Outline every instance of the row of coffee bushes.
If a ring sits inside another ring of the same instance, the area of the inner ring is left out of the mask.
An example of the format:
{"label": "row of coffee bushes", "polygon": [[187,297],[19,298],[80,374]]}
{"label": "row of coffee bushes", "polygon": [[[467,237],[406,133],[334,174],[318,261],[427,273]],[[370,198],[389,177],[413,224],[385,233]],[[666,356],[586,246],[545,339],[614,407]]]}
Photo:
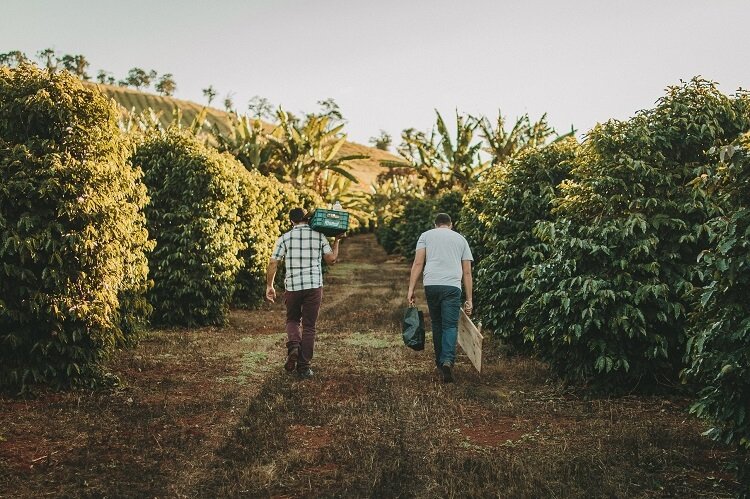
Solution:
{"label": "row of coffee bushes", "polygon": [[569,176],[578,146],[575,139],[567,138],[542,149],[528,149],[512,162],[496,166],[486,178],[467,194],[462,215],[462,232],[470,242],[475,260],[474,268],[475,282],[474,302],[484,326],[521,351],[529,350],[522,333],[523,321],[515,314],[528,295],[523,282],[523,271],[544,259],[550,249],[533,234],[535,224],[552,219],[550,204],[558,192],[558,185]]}
{"label": "row of coffee bushes", "polygon": [[51,73],[29,64],[13,69],[0,67],[0,346],[0,386],[21,390],[38,381],[59,384],[96,382],[100,361],[117,346],[134,342],[151,317],[158,324],[195,325],[224,323],[230,303],[251,307],[263,299],[264,270],[273,243],[287,223],[285,214],[294,204],[310,208],[321,201],[316,195],[296,192],[276,180],[248,171],[230,155],[219,153],[185,131],[176,128],[129,136],[118,128],[119,113],[114,103],[66,72]]}
{"label": "row of coffee bushes", "polygon": [[65,72],[53,75],[24,64],[17,69],[0,68],[0,346],[0,386],[22,387],[31,382],[92,379],[98,361],[129,333],[133,333],[150,310],[144,296],[148,286],[146,253],[150,248],[143,209],[148,199],[138,170],[128,165],[129,146],[117,125],[117,113],[109,101]]}
{"label": "row of coffee bushes", "polygon": [[532,352],[547,361],[556,374],[571,381],[592,383],[609,392],[673,385],[681,380],[698,385],[701,397],[692,410],[717,422],[713,436],[750,448],[750,307],[746,298],[750,290],[750,193],[749,158],[750,96],[741,92],[732,97],[722,94],[712,82],[698,79],[669,89],[656,106],[626,121],[611,121],[593,128],[581,145],[569,140],[526,154],[497,169],[467,195],[462,223],[480,257],[476,270],[476,300],[479,318],[509,343]]}
{"label": "row of coffee bushes", "polygon": [[375,233],[379,243],[389,253],[398,253],[410,259],[414,257],[416,243],[421,233],[434,228],[434,218],[437,213],[446,213],[450,215],[455,229],[460,228],[460,218],[463,205],[463,194],[459,191],[448,191],[434,198],[426,197],[412,197],[404,201],[404,205],[399,214],[388,219],[379,221]]}

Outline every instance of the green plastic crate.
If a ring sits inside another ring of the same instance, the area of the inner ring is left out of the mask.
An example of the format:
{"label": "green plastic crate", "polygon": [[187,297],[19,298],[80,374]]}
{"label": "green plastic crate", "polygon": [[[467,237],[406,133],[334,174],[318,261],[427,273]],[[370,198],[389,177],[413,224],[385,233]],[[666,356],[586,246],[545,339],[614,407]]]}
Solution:
{"label": "green plastic crate", "polygon": [[349,212],[330,210],[317,208],[313,213],[309,223],[312,229],[322,233],[327,236],[334,236],[342,234],[348,230],[349,224]]}

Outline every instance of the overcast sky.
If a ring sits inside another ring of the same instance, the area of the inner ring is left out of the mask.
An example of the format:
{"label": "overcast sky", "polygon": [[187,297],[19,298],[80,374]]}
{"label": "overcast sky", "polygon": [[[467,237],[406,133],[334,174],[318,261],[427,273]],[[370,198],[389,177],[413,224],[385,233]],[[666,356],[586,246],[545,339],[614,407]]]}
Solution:
{"label": "overcast sky", "polygon": [[60,53],[83,54],[91,61],[90,75],[103,68],[122,79],[133,66],[174,74],[178,86],[176,97],[205,103],[201,90],[211,84],[219,91],[219,102],[230,91],[238,108],[244,111],[251,96],[259,95],[292,111],[314,111],[318,100],[334,97],[348,120],[349,139],[365,142],[383,128],[396,138],[407,126],[425,130],[434,124],[434,110],[495,116],[499,108],[511,118],[528,112],[535,119],[546,111],[552,124],[561,131],[574,125],[581,133],[610,118],[627,118],[640,109],[651,107],[665,87],[698,74],[719,82],[723,91],[730,94],[739,87],[750,87],[750,63],[746,62],[750,41],[750,0],[569,0],[563,1],[505,0],[203,0],[3,0],[0,18],[0,52],[18,49],[30,55],[50,46]]}

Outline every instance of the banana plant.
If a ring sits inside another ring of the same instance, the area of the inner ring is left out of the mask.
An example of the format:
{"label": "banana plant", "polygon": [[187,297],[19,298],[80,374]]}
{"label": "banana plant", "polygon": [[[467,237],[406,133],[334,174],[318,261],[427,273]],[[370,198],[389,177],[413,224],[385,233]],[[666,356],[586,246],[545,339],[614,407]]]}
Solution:
{"label": "banana plant", "polygon": [[[480,156],[481,142],[475,140],[475,132],[479,121],[470,116],[462,116],[456,112],[456,131],[454,140],[441,114],[436,110],[437,119],[436,124],[428,133],[407,129],[402,133],[402,142],[397,149],[408,165],[424,183],[424,189],[427,194],[433,195],[445,190],[456,188],[467,190],[478,180],[487,166]],[[405,163],[396,161],[383,161],[383,166],[394,168],[403,168]]]}
{"label": "banana plant", "polygon": [[231,135],[228,136],[221,132],[217,125],[213,125],[213,134],[219,150],[223,152],[228,152],[234,156],[249,170],[257,170],[268,175],[269,163],[274,150],[270,145],[261,121],[247,116],[242,116],[231,123]]}
{"label": "banana plant", "polygon": [[277,112],[278,125],[268,136],[269,143],[273,150],[271,161],[271,172],[281,179],[298,186],[311,186],[321,194],[325,195],[325,184],[322,180],[322,172],[333,172],[353,182],[358,182],[357,178],[346,168],[346,162],[358,159],[367,159],[368,155],[339,155],[341,148],[345,144],[347,135],[342,132],[344,125],[332,126],[329,116],[308,115],[302,124],[291,118],[287,112],[280,108]]}
{"label": "banana plant", "polygon": [[456,111],[456,139],[452,141],[451,134],[443,118],[436,109],[437,119],[436,125],[440,136],[441,159],[444,164],[441,189],[449,190],[456,185],[464,190],[468,190],[481,176],[489,163],[482,161],[479,153],[482,147],[482,143],[475,140],[475,131],[479,123],[476,119],[470,116],[463,117]]}
{"label": "banana plant", "polygon": [[486,116],[477,121],[486,145],[483,150],[491,155],[493,166],[504,163],[525,149],[542,147],[574,135],[575,131],[572,127],[570,132],[562,135],[557,135],[554,129],[548,125],[546,112],[538,121],[532,123],[527,114],[518,118],[510,131],[506,131],[506,120],[499,110],[495,127]]}

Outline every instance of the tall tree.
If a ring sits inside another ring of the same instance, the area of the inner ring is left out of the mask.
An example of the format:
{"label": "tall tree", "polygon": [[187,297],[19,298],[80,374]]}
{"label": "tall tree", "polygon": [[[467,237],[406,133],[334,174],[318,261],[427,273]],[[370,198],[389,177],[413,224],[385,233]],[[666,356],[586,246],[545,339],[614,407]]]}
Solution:
{"label": "tall tree", "polygon": [[257,119],[266,119],[271,120],[276,118],[276,117],[273,111],[273,106],[267,98],[256,95],[249,100],[248,109],[253,117]]}
{"label": "tall tree", "polygon": [[202,92],[204,96],[205,97],[206,97],[208,102],[208,106],[210,106],[213,100],[216,96],[217,92],[213,85],[209,85],[208,87],[203,89]]}
{"label": "tall tree", "polygon": [[381,150],[388,151],[392,143],[392,136],[386,131],[381,129],[379,135],[369,139],[369,143],[373,145],[376,148]]}
{"label": "tall tree", "polygon": [[55,56],[55,50],[51,48],[47,48],[37,52],[37,57],[45,66],[48,70],[53,71],[57,69],[58,65],[58,61]]}
{"label": "tall tree", "polygon": [[28,60],[27,56],[23,52],[16,50],[5,53],[0,53],[0,66],[4,65],[14,67],[24,62],[27,62]]}
{"label": "tall tree", "polygon": [[341,122],[345,121],[339,105],[334,99],[329,97],[329,98],[322,100],[317,102],[321,109],[320,115],[328,117],[332,122]]}
{"label": "tall tree", "polygon": [[64,66],[62,67],[83,80],[90,80],[90,77],[86,71],[90,64],[84,55],[78,54],[76,55],[66,54],[58,61]]}
{"label": "tall tree", "polygon": [[172,73],[166,73],[161,76],[155,87],[156,91],[165,96],[172,96],[176,90],[177,86]]}
{"label": "tall tree", "polygon": [[234,112],[234,92],[228,92],[223,101],[225,110],[228,114]]}
{"label": "tall tree", "polygon": [[104,84],[115,85],[116,83],[115,77],[110,72],[103,70],[99,70],[96,78],[99,83]]}
{"label": "tall tree", "polygon": [[135,67],[130,69],[126,78],[119,83],[122,85],[134,87],[139,90],[144,87],[149,87],[157,75],[156,71],[152,70],[148,72],[143,69],[138,67]]}

